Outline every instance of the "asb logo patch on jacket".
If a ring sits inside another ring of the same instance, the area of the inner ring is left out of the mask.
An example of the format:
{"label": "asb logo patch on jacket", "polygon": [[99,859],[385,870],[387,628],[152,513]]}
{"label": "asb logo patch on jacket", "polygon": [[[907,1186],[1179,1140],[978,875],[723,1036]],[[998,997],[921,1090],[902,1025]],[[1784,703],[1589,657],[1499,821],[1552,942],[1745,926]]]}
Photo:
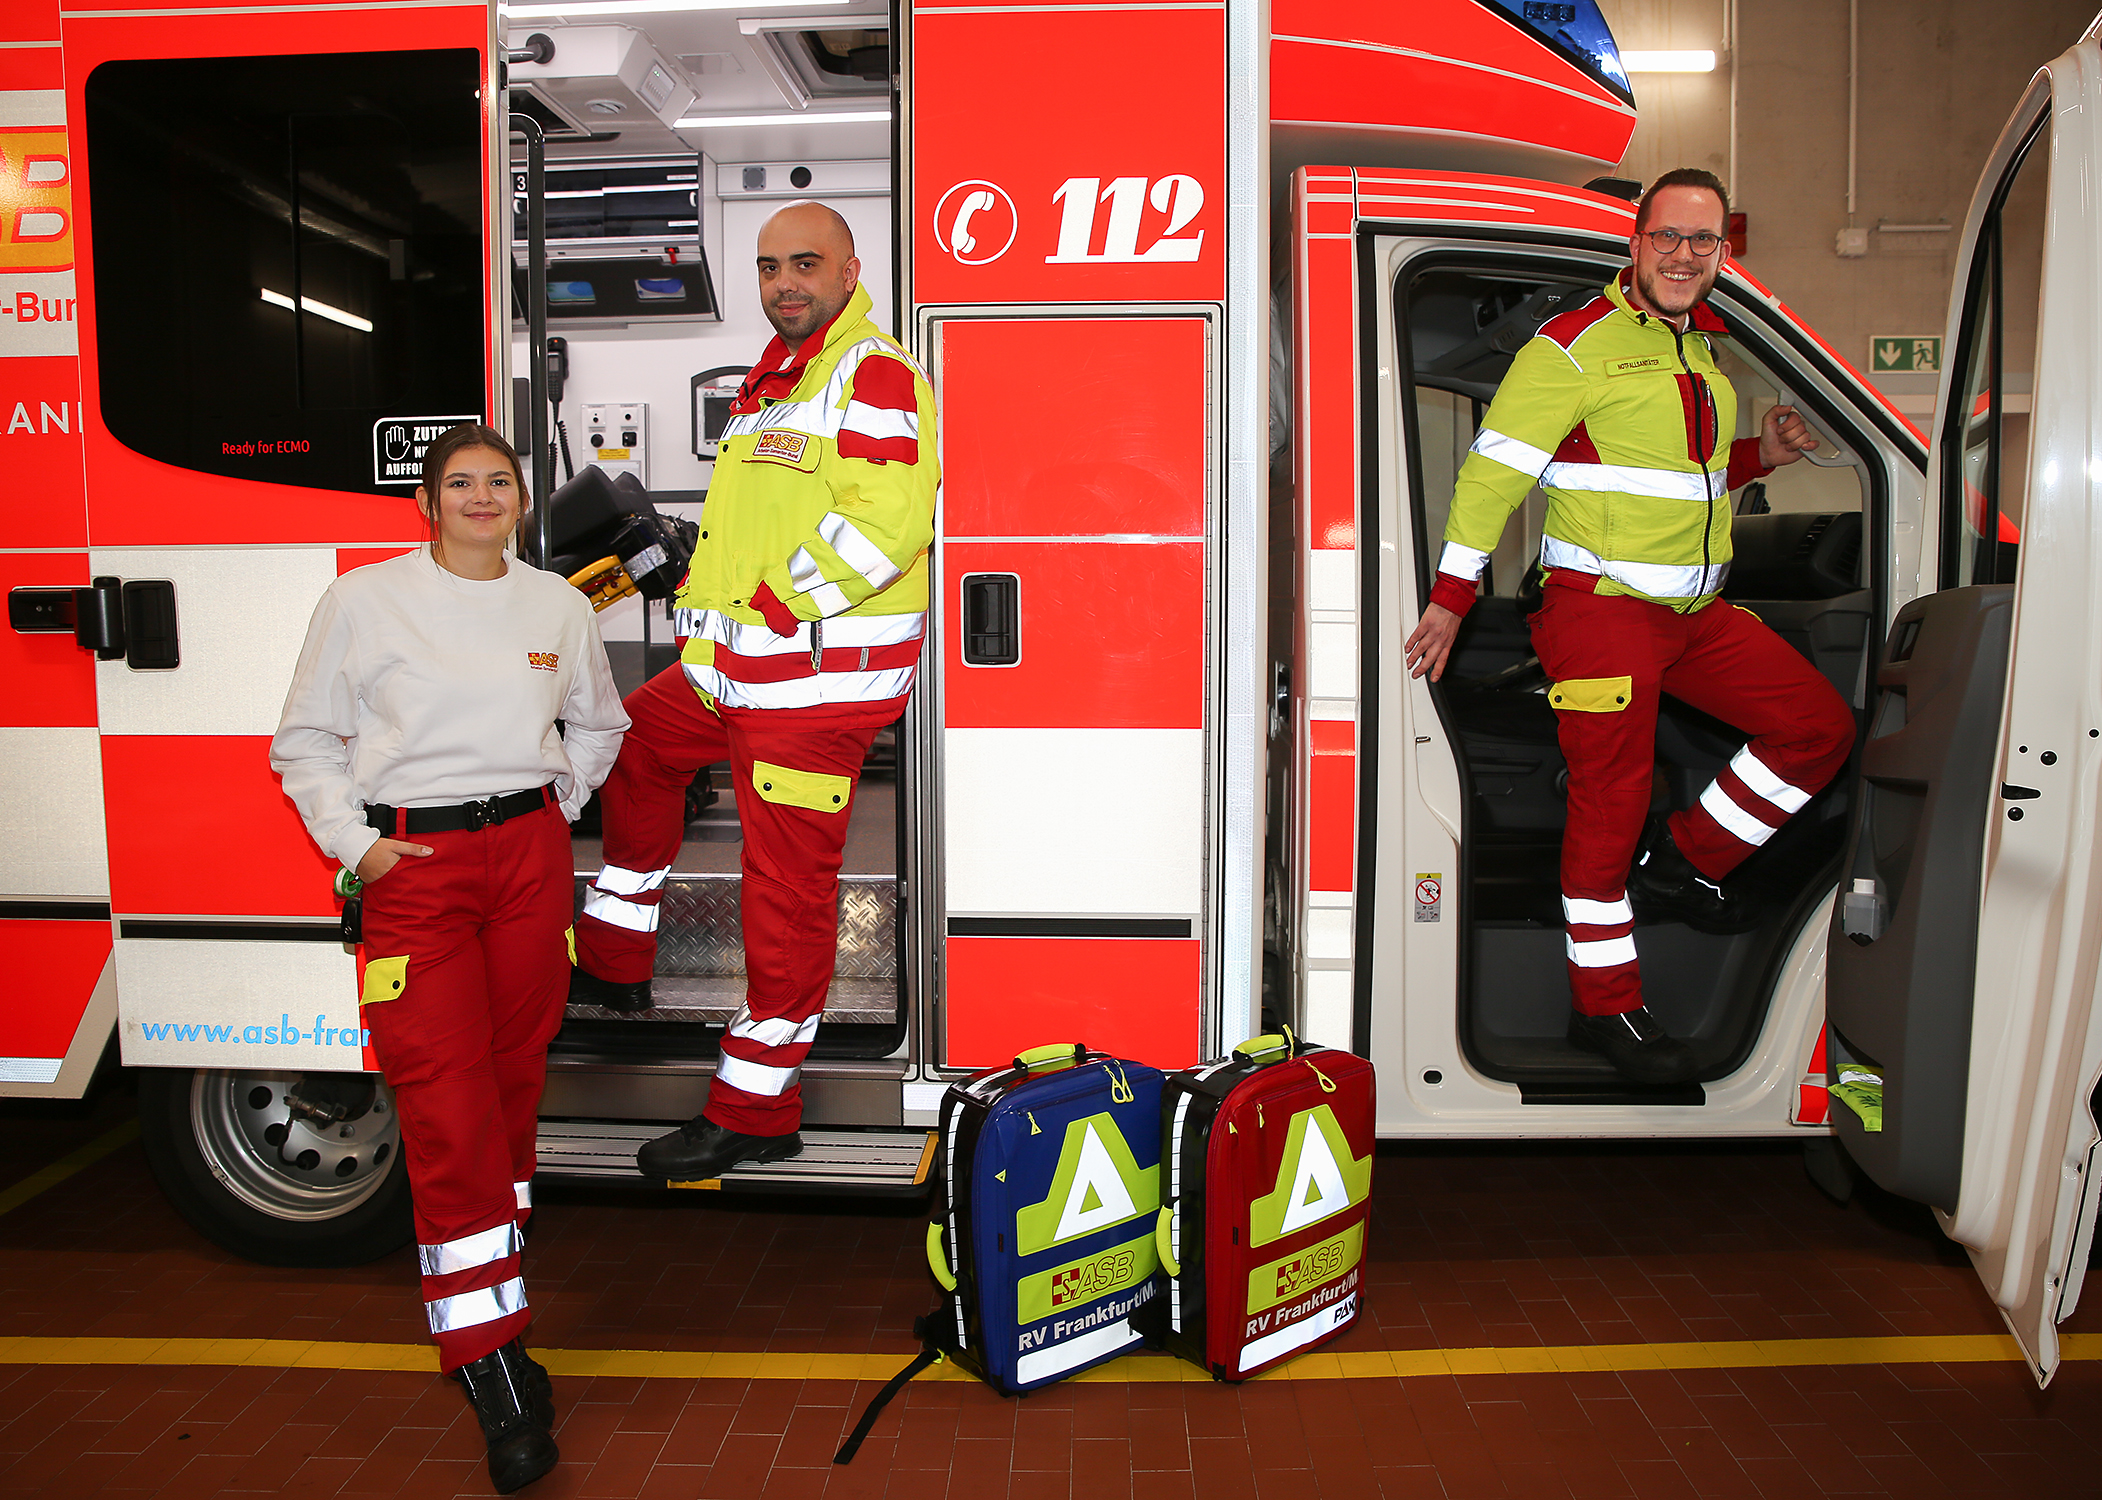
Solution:
{"label": "asb logo patch on jacket", "polygon": [[1023,1055],[1014,1065],[951,1088],[943,1102],[936,1214],[929,1230],[929,1266],[950,1294],[932,1321],[931,1339],[987,1382],[1012,1393],[1037,1388],[1124,1353],[1142,1341],[1132,1319],[1160,1291],[1154,1225],[1160,1201],[1159,1072],[1148,1067],[1064,1046]]}
{"label": "asb logo patch on jacket", "polygon": [[797,352],[775,338],[742,385],[721,436],[706,511],[674,617],[685,669],[695,688],[729,708],[775,710],[826,708],[836,722],[843,707],[865,705],[869,722],[888,722],[913,686],[928,610],[927,562],[940,469],[932,387],[911,357],[869,319],[870,296],[858,286],[845,309]]}

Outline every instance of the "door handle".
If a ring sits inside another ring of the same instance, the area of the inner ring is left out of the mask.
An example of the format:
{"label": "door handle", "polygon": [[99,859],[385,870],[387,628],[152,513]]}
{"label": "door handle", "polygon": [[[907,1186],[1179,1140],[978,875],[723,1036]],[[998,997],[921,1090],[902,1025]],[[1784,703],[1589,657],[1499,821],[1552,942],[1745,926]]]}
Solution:
{"label": "door handle", "polygon": [[1007,573],[966,574],[962,580],[962,661],[969,666],[1015,666],[1020,660],[1018,575]]}
{"label": "door handle", "polygon": [[93,651],[99,660],[123,659],[134,670],[172,670],[181,664],[174,587],[171,580],[123,580],[114,576],[98,576],[85,588],[17,588],[9,591],[9,625],[20,634],[71,633],[81,648]]}

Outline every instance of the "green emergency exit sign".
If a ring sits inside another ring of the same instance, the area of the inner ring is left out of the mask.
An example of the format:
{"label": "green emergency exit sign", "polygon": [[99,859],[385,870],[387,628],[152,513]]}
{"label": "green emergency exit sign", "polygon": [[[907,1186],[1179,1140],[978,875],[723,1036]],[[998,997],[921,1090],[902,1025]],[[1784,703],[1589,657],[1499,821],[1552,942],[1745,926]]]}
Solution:
{"label": "green emergency exit sign", "polygon": [[1871,343],[1871,373],[1919,372],[1924,373],[1941,371],[1942,341],[1941,336],[1873,336]]}

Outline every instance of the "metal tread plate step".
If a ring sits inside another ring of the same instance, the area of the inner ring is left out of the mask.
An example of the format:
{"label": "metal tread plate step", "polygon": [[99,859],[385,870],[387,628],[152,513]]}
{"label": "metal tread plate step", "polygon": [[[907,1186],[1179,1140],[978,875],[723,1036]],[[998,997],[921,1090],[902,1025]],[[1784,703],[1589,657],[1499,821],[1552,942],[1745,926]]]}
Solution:
{"label": "metal tread plate step", "polygon": [[[914,1197],[925,1190],[933,1159],[935,1133],[924,1130],[825,1131],[803,1130],[804,1152],[783,1162],[741,1164],[717,1180],[665,1184],[673,1188]],[[642,1144],[664,1133],[666,1126],[652,1122],[543,1121],[537,1139],[538,1170],[551,1177],[637,1181],[635,1153]]]}
{"label": "metal tread plate step", "polygon": [[[694,1022],[721,1026],[727,1024],[744,1001],[746,982],[743,976],[659,976],[652,981],[653,1008],[645,1013],[623,1012],[597,1006],[570,1004],[566,1009],[567,1018],[632,1022]],[[895,980],[834,979],[828,994],[822,1020],[829,1024],[892,1024],[897,1018],[897,985]]]}

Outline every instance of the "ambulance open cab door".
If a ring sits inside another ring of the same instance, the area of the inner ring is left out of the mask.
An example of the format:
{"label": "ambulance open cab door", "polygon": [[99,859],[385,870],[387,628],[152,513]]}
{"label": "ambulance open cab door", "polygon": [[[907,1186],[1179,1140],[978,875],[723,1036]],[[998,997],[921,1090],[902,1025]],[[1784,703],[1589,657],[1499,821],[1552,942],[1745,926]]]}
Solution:
{"label": "ambulance open cab door", "polygon": [[[1515,588],[1539,547],[1539,495],[1515,516],[1441,685],[1407,679],[1396,643],[1421,612],[1455,471],[1515,349],[1549,316],[1585,301],[1624,263],[1631,208],[1591,193],[1456,173],[1306,169],[1294,182],[1297,458],[1302,533],[1295,867],[1305,871],[1295,1006],[1314,1035],[1345,1034],[1380,1065],[1382,1135],[1782,1135],[1825,1126],[1828,1078],[1880,1087],[1881,1112],[1830,1102],[1839,1141],[1887,1189],[1936,1206],[2045,1380],[2087,1263],[2095,1224],[2102,906],[2093,888],[2102,780],[2102,439],[2102,389],[2091,353],[2102,339],[2102,223],[2087,189],[2101,151],[2102,55],[2093,32],[2040,76],[1990,162],[1967,228],[1931,467],[1917,434],[1741,267],[1726,267],[1711,303],[1732,331],[1718,358],[1739,388],[1742,421],[1777,401],[1802,409],[1825,442],[1819,461],[1772,475],[1756,504],[1738,499],[1730,599],[1745,600],[1849,697],[1865,728],[1855,761],[1739,874],[1765,914],[1753,933],[1708,936],[1668,925],[1637,928],[1648,1002],[1692,1043],[1702,1071],[1689,1086],[1631,1087],[1568,1046],[1555,871],[1560,759]],[[1659,722],[1659,776],[1677,806],[1695,797],[1743,739],[1667,707]],[[2009,391],[2034,350],[2027,442]],[[2019,265],[2008,244],[2042,244],[2041,262]],[[2024,213],[2038,232],[2002,235]]]}
{"label": "ambulance open cab door", "polygon": [[57,16],[77,255],[85,574],[113,580],[122,612],[152,599],[160,650],[91,657],[117,1023],[123,1063],[139,1069],[145,1146],[161,1185],[197,1228],[252,1258],[285,1262],[364,1259],[406,1237],[407,1191],[399,1131],[358,1022],[358,962],[342,941],[331,875],[269,769],[266,749],[314,602],[339,572],[416,545],[416,446],[445,427],[501,409],[495,194],[503,185],[489,7],[219,6],[208,1]]}
{"label": "ambulance open cab door", "polygon": [[[1963,1244],[2042,1383],[2061,1358],[2055,1326],[2073,1311],[2089,1263],[2097,1211],[2098,1107],[2102,1107],[2102,893],[2096,886],[2102,839],[2102,415],[2102,215],[2092,190],[2102,153],[2102,22],[2039,74],[1997,143],[1969,212],[1947,332],[1932,475],[1937,522],[1926,542],[1928,593],[1897,614],[1878,668],[1841,910],[1831,928],[1828,1068],[1880,1092],[1880,1118],[1834,1104],[1838,1138],[1857,1165],[1890,1191],[1933,1205],[1948,1236]],[[2026,425],[2011,394],[2026,356],[2034,361]]]}

